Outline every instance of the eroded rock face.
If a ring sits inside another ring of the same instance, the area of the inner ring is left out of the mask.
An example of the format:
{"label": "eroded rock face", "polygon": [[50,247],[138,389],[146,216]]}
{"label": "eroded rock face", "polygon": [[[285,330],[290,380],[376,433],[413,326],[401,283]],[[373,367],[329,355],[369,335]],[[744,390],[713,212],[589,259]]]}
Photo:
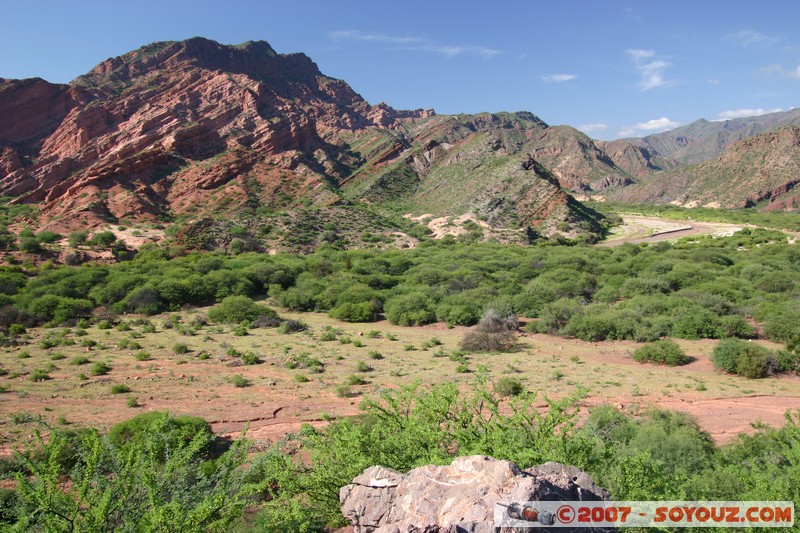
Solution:
{"label": "eroded rock face", "polygon": [[[353,524],[355,533],[396,533],[409,531],[435,533],[453,532],[494,533],[494,505],[501,501],[574,500],[593,501],[608,500],[609,496],[605,490],[595,485],[592,478],[577,468],[551,462],[522,471],[515,463],[484,456],[457,457],[449,466],[426,466],[412,470],[407,475],[379,466],[370,467],[339,491],[342,514]],[[515,529],[503,529],[507,533],[512,533]]]}
{"label": "eroded rock face", "polygon": [[[0,80],[0,192],[23,201],[43,202],[45,219],[61,218],[64,223],[72,220],[82,226],[109,218],[153,218],[164,213],[181,214],[199,206],[210,207],[223,201],[236,205],[255,193],[268,206],[278,191],[287,199],[303,196],[326,180],[338,181],[359,163],[332,138],[340,132],[376,127],[394,129],[400,119],[430,116],[432,111],[397,111],[386,105],[371,106],[344,82],[324,76],[310,58],[302,54],[278,54],[264,41],[229,47],[200,37],[181,42],[156,43],[104,62],[66,86],[38,80]],[[213,192],[225,186],[224,195],[213,196]]]}

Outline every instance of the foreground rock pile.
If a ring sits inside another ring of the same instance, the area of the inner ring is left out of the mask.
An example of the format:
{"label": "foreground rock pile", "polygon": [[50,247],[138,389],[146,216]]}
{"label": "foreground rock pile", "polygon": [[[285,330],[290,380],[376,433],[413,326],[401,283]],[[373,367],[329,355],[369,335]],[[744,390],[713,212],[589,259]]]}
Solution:
{"label": "foreground rock pile", "polygon": [[[407,474],[379,466],[370,467],[340,491],[341,512],[353,525],[355,533],[392,533],[407,532],[446,533],[467,532],[476,533],[502,531],[494,527],[494,503],[503,501],[570,500],[596,501],[608,500],[609,496],[605,490],[595,485],[592,478],[577,468],[551,462],[522,471],[515,463],[482,456],[457,457],[449,466],[429,465],[412,470]],[[506,533],[518,531],[514,529],[502,529]],[[569,531],[562,528],[557,531]]]}

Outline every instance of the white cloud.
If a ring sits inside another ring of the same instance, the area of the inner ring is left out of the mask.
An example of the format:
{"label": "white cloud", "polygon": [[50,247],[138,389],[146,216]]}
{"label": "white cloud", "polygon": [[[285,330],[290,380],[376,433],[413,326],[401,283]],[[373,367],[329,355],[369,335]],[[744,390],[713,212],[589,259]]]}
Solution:
{"label": "white cloud", "polygon": [[448,57],[453,57],[464,54],[473,54],[488,58],[504,53],[500,50],[484,47],[471,45],[459,46],[427,44],[419,46],[408,46],[400,48],[406,50],[430,52],[436,53]]}
{"label": "white cloud", "polygon": [[380,33],[371,33],[351,30],[349,31],[336,31],[329,34],[331,38],[337,41],[364,41],[397,44],[409,44],[425,42],[423,38],[411,36],[392,36]]}
{"label": "white cloud", "polygon": [[577,126],[576,129],[577,129],[587,134],[605,131],[608,127],[608,125],[604,123],[593,123],[587,124]]}
{"label": "white cloud", "polygon": [[776,37],[766,35],[751,29],[746,29],[735,33],[731,34],[731,38],[740,43],[741,45],[746,47],[760,45],[771,45],[776,43],[779,39]]}
{"label": "white cloud", "polygon": [[655,58],[656,54],[654,50],[633,49],[629,49],[625,51],[632,60],[636,69],[640,75],[640,80],[638,84],[640,90],[645,91],[660,87],[668,86],[674,83],[664,78],[664,72],[671,64],[663,60]]}
{"label": "white cloud", "polygon": [[710,79],[706,82],[710,85],[718,85],[720,82],[720,80],[716,79]]}
{"label": "white cloud", "polygon": [[662,117],[657,119],[653,119],[645,122],[638,123],[632,126],[623,126],[619,133],[619,137],[630,137],[642,132],[651,133],[655,133],[672,129],[680,126],[680,122],[674,121],[666,117]]}
{"label": "white cloud", "polygon": [[446,57],[453,57],[465,54],[470,54],[488,58],[503,54],[501,50],[475,45],[443,45],[426,38],[415,36],[399,36],[353,30],[346,31],[335,31],[328,34],[336,42],[348,41],[367,42],[389,45],[396,45],[396,49],[437,53]]}
{"label": "white cloud", "polygon": [[744,108],[746,109],[728,110],[719,113],[714,121],[724,121],[738,118],[758,116],[770,113],[780,112],[784,110],[780,108],[769,109],[767,110],[760,108]]}
{"label": "white cloud", "polygon": [[546,75],[541,77],[543,81],[547,82],[551,82],[560,83],[570,81],[578,78],[577,76],[572,74],[552,74]]}
{"label": "white cloud", "polygon": [[796,79],[800,79],[800,66],[794,69],[788,69],[784,68],[781,64],[774,64],[754,71],[759,74],[772,75],[777,75],[790,78]]}

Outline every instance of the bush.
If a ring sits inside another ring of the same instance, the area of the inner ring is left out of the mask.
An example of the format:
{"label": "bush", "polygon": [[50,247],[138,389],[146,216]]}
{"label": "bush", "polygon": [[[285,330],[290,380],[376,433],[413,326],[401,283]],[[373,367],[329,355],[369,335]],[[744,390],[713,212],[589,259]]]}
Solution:
{"label": "bush", "polygon": [[262,363],[262,360],[255,354],[251,352],[247,352],[241,355],[241,360],[244,365],[254,365]]}
{"label": "bush", "polygon": [[131,392],[131,388],[129,386],[122,384],[116,384],[111,387],[111,393],[114,394],[121,394]]}
{"label": "bush", "polygon": [[61,239],[62,235],[51,231],[45,230],[36,234],[36,239],[41,243],[51,244]]}
{"label": "bush", "polygon": [[433,303],[427,294],[420,292],[413,293],[397,296],[388,300],[385,306],[385,313],[387,318],[391,323],[403,326],[409,326],[422,325],[434,322],[437,318],[433,308]]}
{"label": "bush", "polygon": [[277,317],[277,313],[273,310],[265,306],[257,304],[250,297],[235,295],[225,297],[220,303],[209,311],[208,317],[215,322],[233,324],[239,324],[245,321],[253,322],[262,317]]}
{"label": "bush", "polygon": [[289,319],[282,322],[278,329],[279,332],[283,334],[289,334],[297,332],[305,331],[308,327],[304,322],[297,320]]}
{"label": "bush", "polygon": [[509,323],[492,310],[486,312],[481,320],[475,328],[464,336],[460,345],[462,350],[472,352],[503,352],[512,351],[516,345],[516,337],[512,330],[507,329]]}
{"label": "bush", "polygon": [[69,234],[68,239],[69,244],[72,248],[76,248],[82,245],[86,244],[88,236],[88,231],[84,230],[76,231]]}
{"label": "bush", "polygon": [[230,376],[229,380],[231,384],[238,388],[242,388],[247,387],[251,385],[251,383],[248,379],[238,373],[237,375]]}
{"label": "bush", "polygon": [[168,412],[151,411],[112,426],[109,432],[109,440],[118,449],[125,450],[135,447],[141,447],[146,442],[153,440],[153,435],[159,435],[152,450],[157,458],[163,461],[166,450],[185,446],[198,436],[212,437],[211,427],[206,421],[199,417],[189,416],[171,416]]}
{"label": "bush", "polygon": [[378,317],[378,307],[375,302],[362,302],[360,303],[344,303],[330,310],[329,317],[348,322],[372,322]]}
{"label": "bush", "polygon": [[101,362],[97,362],[92,365],[90,369],[90,374],[94,376],[98,376],[107,374],[111,369],[106,363]]}
{"label": "bush", "polygon": [[687,364],[690,360],[681,349],[679,345],[671,340],[666,339],[646,344],[634,351],[632,357],[635,361],[640,363],[649,362],[671,366],[675,366]]}
{"label": "bush", "polygon": [[177,343],[172,346],[172,351],[176,354],[180,355],[188,353],[190,350],[188,346],[184,343]]}
{"label": "bush", "polygon": [[30,381],[35,382],[45,381],[51,379],[47,371],[43,369],[38,369],[30,374],[29,379]]}
{"label": "bush", "polygon": [[754,343],[735,339],[723,339],[715,347],[712,354],[712,361],[716,369],[750,378],[761,378],[773,373],[782,371],[782,367],[791,366],[781,362],[784,358],[779,358],[771,351]]}
{"label": "bush", "polygon": [[102,231],[92,236],[92,238],[88,242],[88,244],[102,248],[107,248],[113,245],[116,241],[116,237],[114,233],[110,231]]}
{"label": "bush", "polygon": [[363,385],[367,383],[367,381],[361,377],[352,373],[345,378],[345,384],[350,386],[354,386]]}
{"label": "bush", "polygon": [[521,394],[524,389],[522,384],[518,379],[507,377],[503,377],[494,385],[494,393],[501,397],[517,396]]}
{"label": "bush", "polygon": [[19,250],[31,254],[37,254],[43,251],[40,242],[33,237],[29,237],[20,239],[18,245]]}

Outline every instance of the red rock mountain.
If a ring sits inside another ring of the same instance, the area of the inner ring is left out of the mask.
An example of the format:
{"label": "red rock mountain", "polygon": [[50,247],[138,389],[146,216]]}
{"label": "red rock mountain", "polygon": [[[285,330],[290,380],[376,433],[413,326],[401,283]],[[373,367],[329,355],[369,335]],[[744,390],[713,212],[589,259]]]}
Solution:
{"label": "red rock mountain", "polygon": [[372,127],[396,129],[398,120],[431,115],[432,111],[399,112],[383,104],[371,106],[343,82],[325,77],[305,54],[278,55],[265,41],[232,47],[197,37],[183,42],[155,43],[120,57],[107,60],[66,86],[38,80],[0,80],[0,192],[24,202],[42,202],[46,217],[66,226],[92,225],[104,219],[138,219],[191,212],[223,202],[234,204],[253,194],[267,205],[293,200],[321,187],[326,180],[344,180],[358,158],[341,146],[328,142],[334,134]]}

